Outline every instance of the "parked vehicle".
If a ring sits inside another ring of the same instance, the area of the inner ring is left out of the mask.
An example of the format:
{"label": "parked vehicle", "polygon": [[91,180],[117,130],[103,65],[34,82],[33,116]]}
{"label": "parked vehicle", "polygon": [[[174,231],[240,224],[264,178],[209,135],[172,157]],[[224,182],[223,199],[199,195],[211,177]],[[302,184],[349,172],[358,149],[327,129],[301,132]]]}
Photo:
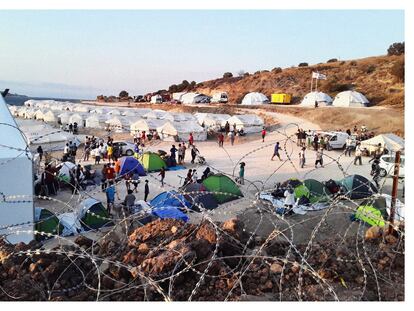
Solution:
{"label": "parked vehicle", "polygon": [[114,142],[113,145],[116,146],[120,147],[121,153],[123,155],[129,156],[133,156],[134,154],[134,150],[135,146],[133,143],[121,141],[119,142]]}
{"label": "parked vehicle", "polygon": [[323,132],[319,134],[326,137],[324,138],[327,139],[327,148],[328,150],[337,149],[344,149],[346,146],[346,140],[347,140],[349,136],[347,133],[343,132]]}
{"label": "parked vehicle", "polygon": [[[380,176],[383,177],[394,174],[395,159],[395,155],[384,155],[382,156],[381,156],[379,165],[380,167]],[[400,158],[399,177],[405,177],[405,172],[404,168],[405,164],[405,158],[402,154]]]}

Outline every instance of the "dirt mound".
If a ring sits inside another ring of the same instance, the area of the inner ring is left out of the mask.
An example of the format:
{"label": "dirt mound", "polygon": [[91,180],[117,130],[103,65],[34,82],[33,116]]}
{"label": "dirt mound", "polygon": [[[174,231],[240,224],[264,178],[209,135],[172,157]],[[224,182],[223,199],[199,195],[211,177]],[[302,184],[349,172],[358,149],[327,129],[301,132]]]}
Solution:
{"label": "dirt mound", "polygon": [[222,224],[205,221],[198,225],[188,224],[175,220],[157,220],[133,231],[125,242],[107,237],[102,242],[96,243],[84,237],[77,238],[74,245],[58,247],[48,251],[41,249],[41,245],[35,244],[10,246],[0,240],[0,300],[196,300],[201,301],[216,300],[404,300],[404,239],[398,236],[391,236],[366,241],[362,238],[343,241],[330,241],[294,247],[288,243],[279,243],[257,237],[251,239],[244,231],[244,225],[235,218]]}

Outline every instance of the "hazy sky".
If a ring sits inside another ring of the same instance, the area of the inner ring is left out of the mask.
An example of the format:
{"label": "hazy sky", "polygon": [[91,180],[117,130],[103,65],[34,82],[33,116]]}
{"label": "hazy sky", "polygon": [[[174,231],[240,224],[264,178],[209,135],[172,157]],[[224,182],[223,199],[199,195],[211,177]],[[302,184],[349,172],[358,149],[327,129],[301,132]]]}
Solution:
{"label": "hazy sky", "polygon": [[11,87],[11,92],[33,96],[50,96],[69,98],[94,98],[98,94],[117,94],[123,89],[134,95],[165,88],[184,79],[197,82],[222,76],[223,72],[230,71],[236,74],[240,69],[250,72],[277,67],[288,67],[304,61],[312,64],[326,61],[331,58],[350,59],[385,54],[390,43],[404,41],[404,11],[316,11],[0,11],[0,88]]}

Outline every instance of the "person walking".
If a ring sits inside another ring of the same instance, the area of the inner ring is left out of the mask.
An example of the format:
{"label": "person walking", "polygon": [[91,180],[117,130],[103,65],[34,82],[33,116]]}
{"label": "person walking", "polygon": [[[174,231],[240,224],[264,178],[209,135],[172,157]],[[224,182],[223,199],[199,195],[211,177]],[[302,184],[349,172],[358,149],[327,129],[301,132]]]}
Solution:
{"label": "person walking", "polygon": [[373,181],[374,181],[377,188],[381,187],[380,186],[379,182],[380,180],[380,171],[379,160],[374,160],[374,161],[371,167],[371,174],[373,177]]}
{"label": "person walking", "polygon": [[196,149],[195,145],[191,145],[191,158],[192,158],[191,162],[193,165],[196,158],[197,154],[197,147]]}
{"label": "person walking", "polygon": [[316,155],[315,168],[317,168],[317,165],[320,164],[320,165],[323,169],[323,149],[322,147],[317,151]]}
{"label": "person walking", "polygon": [[161,180],[161,187],[164,187],[165,171],[164,167],[162,167],[160,171],[159,176],[161,177],[160,182]]}
{"label": "person walking", "polygon": [[350,157],[351,157],[352,145],[353,142],[350,136],[346,139],[346,140],[345,157],[346,156],[348,155]]}
{"label": "person walking", "polygon": [[105,193],[106,193],[107,205],[108,214],[111,215],[111,211],[114,207],[115,203],[115,195],[116,195],[118,200],[120,200],[119,196],[117,192],[113,181],[111,179],[109,182],[109,186],[106,188]]}
{"label": "person walking", "polygon": [[149,192],[149,187],[148,180],[145,180],[144,193],[144,200],[146,203],[148,198]]}
{"label": "person walking", "polygon": [[360,143],[357,143],[357,145],[355,151],[354,165],[356,165],[357,161],[359,162],[359,165],[362,165],[362,151],[360,145]]}
{"label": "person walking", "polygon": [[181,144],[179,144],[178,147],[178,164],[181,165],[183,161],[183,148]]}
{"label": "person walking", "polygon": [[277,142],[274,147],[274,151],[273,155],[271,159],[272,162],[275,156],[277,156],[281,162],[282,160],[279,153],[280,147],[279,142]]}
{"label": "person walking", "polygon": [[305,163],[305,153],[306,147],[302,147],[302,148],[299,153],[299,165],[302,169],[304,167]]}
{"label": "person walking", "polygon": [[40,144],[37,149],[37,152],[39,156],[39,163],[42,162],[43,154],[44,153],[42,148]]}
{"label": "person walking", "polygon": [[224,143],[224,137],[223,133],[220,133],[218,137],[218,141],[219,147],[223,147]]}
{"label": "person walking", "polygon": [[172,144],[172,148],[170,150],[170,156],[172,160],[174,160],[175,163],[176,161],[176,154],[178,150],[177,149],[174,144],[173,146]]}
{"label": "person walking", "polygon": [[225,129],[226,136],[229,132],[230,130],[230,125],[228,121],[226,121],[224,129]]}
{"label": "person walking", "polygon": [[261,132],[262,140],[262,142],[264,142],[266,134],[266,130],[264,126]]}
{"label": "person walking", "polygon": [[230,131],[228,135],[230,139],[231,144],[233,147],[235,139],[235,135],[234,131]]}
{"label": "person walking", "polygon": [[241,162],[240,164],[239,175],[239,183],[242,185],[244,185],[244,181],[245,167],[245,162]]}
{"label": "person walking", "polygon": [[193,133],[190,133],[189,136],[189,144],[192,145],[193,145],[194,141]]}

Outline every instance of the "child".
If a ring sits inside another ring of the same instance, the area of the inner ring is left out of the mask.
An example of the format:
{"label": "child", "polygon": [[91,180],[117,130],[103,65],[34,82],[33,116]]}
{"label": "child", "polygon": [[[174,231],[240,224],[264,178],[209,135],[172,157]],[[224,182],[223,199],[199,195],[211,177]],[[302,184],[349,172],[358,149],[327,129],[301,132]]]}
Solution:
{"label": "child", "polygon": [[159,175],[161,178],[161,187],[165,186],[164,185],[165,171],[166,170],[162,167],[160,171]]}

